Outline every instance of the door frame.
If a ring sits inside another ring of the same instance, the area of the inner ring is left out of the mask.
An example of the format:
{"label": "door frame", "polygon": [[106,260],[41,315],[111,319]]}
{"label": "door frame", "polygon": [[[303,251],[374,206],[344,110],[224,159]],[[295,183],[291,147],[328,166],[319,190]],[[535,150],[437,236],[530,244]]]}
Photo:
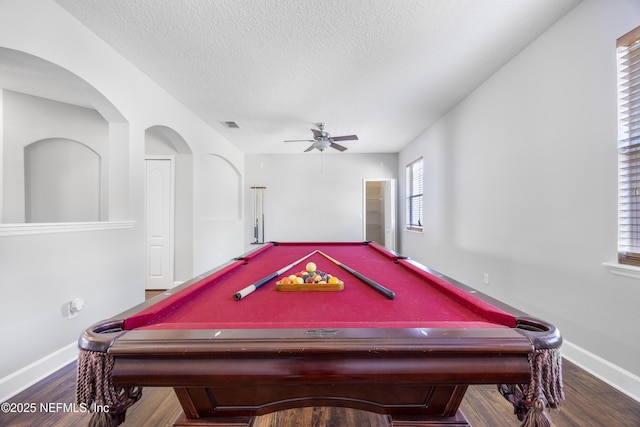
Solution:
{"label": "door frame", "polygon": [[392,178],[383,178],[379,179],[363,179],[362,194],[362,240],[366,240],[366,233],[367,217],[366,210],[367,206],[366,199],[367,182],[384,182],[383,186],[385,206],[385,222],[384,226],[385,242],[385,247],[390,250],[395,252],[397,243],[397,202],[396,179]]}

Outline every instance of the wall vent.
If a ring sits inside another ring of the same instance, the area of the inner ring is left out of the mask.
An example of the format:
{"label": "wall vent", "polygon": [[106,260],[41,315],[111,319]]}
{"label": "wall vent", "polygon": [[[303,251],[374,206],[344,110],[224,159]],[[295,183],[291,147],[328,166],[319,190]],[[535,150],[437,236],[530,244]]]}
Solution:
{"label": "wall vent", "polygon": [[232,129],[239,129],[239,125],[236,122],[232,121],[223,121],[222,124],[226,127]]}

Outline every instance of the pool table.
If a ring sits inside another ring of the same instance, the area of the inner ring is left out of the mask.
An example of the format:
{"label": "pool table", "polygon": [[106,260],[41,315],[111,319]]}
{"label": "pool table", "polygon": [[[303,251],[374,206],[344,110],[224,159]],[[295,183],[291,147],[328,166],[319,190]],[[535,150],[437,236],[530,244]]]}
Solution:
{"label": "pool table", "polygon": [[[139,399],[144,386],[173,388],[184,412],[173,425],[250,426],[254,416],[280,410],[309,406],[341,406],[387,414],[391,426],[469,426],[459,407],[469,384],[530,384],[535,373],[534,355],[550,350],[556,352],[563,341],[555,326],[520,312],[401,255],[372,242],[272,242],[263,245],[119,315],[87,328],[79,339],[78,403],[103,405],[110,413],[95,415],[107,417],[114,426],[124,421],[126,409]],[[318,271],[337,277],[345,284],[342,290],[323,291],[321,283],[292,291],[281,291],[275,282],[305,270],[307,262],[314,262]],[[238,291],[269,276],[267,283],[240,299],[234,298]],[[394,293],[386,295],[365,282],[364,278]]]}

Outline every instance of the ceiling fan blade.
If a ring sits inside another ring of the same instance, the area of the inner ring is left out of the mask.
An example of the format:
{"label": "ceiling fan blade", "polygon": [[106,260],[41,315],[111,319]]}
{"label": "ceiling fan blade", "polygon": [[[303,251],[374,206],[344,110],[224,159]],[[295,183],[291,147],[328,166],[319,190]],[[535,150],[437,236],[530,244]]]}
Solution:
{"label": "ceiling fan blade", "polygon": [[312,151],[315,147],[315,145],[313,144],[303,152],[308,152]]}
{"label": "ceiling fan blade", "polygon": [[331,142],[330,144],[330,148],[331,147],[342,152],[348,149],[347,148],[341,145]]}
{"label": "ceiling fan blade", "polygon": [[331,137],[331,140],[336,141],[343,141],[354,140],[358,140],[358,139],[357,135],[347,135],[345,136]]}
{"label": "ceiling fan blade", "polygon": [[311,129],[311,130],[316,138],[322,138],[323,136],[323,132],[319,130],[315,129]]}
{"label": "ceiling fan blade", "polygon": [[310,140],[307,139],[303,140],[285,140],[284,142],[288,143],[289,142],[314,142],[314,140]]}

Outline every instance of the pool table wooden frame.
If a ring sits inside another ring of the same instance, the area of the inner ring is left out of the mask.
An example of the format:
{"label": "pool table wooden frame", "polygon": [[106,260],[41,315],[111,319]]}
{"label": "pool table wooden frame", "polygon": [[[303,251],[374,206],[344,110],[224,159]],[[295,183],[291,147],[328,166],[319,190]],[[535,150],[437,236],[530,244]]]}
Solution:
{"label": "pool table wooden frame", "polygon": [[468,386],[474,384],[521,384],[530,382],[531,372],[528,356],[538,349],[558,348],[562,341],[559,331],[552,325],[524,314],[418,263],[406,261],[429,274],[435,275],[515,316],[518,327],[485,329],[447,328],[373,328],[141,330],[123,330],[125,319],[191,285],[203,277],[220,270],[223,266],[85,330],[79,341],[80,350],[94,354],[108,354],[113,362],[111,377],[114,387],[121,387],[127,397],[121,406],[111,408],[112,421],[116,425],[123,421],[126,409],[139,398],[139,387],[173,387],[184,412],[175,422],[176,426],[210,426],[251,425],[254,416],[280,410],[309,406],[339,406],[360,409],[388,415],[392,426],[469,426],[459,407]]}

